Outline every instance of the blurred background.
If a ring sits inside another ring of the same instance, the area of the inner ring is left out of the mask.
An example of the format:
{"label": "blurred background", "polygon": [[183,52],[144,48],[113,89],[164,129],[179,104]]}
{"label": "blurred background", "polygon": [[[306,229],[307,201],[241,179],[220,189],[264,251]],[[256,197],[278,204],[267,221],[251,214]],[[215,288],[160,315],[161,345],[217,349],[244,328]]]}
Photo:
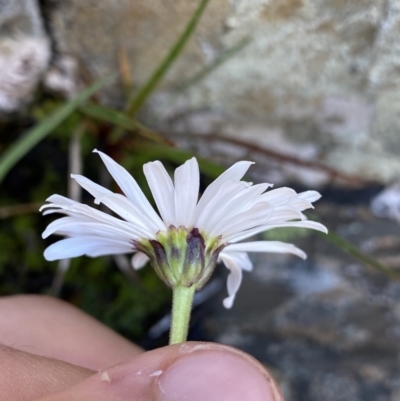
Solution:
{"label": "blurred background", "polygon": [[400,0],[212,0],[167,2],[160,0],[0,0],[0,295],[35,293],[54,295],[74,304],[148,349],[166,344],[171,293],[149,268],[133,272],[128,257],[86,258],[50,263],[43,259],[43,249],[57,238],[42,240],[41,233],[52,218],[39,216],[38,209],[53,192],[93,205],[92,199],[70,183],[69,173],[80,173],[115,191],[119,191],[92,150],[98,147],[128,169],[149,195],[142,171],[142,163],[159,158],[170,171],[194,154],[200,159],[202,189],[236,160],[256,160],[247,177],[251,181],[320,191],[324,196],[309,217],[326,225],[331,233],[325,237],[298,229],[272,230],[264,238],[291,242],[308,252],[307,262],[285,255],[255,255],[255,271],[246,275],[232,310],[222,309],[226,275],[223,266],[197,297],[189,338],[233,345],[254,355],[275,374],[287,401],[359,401],[400,401],[400,180]]}

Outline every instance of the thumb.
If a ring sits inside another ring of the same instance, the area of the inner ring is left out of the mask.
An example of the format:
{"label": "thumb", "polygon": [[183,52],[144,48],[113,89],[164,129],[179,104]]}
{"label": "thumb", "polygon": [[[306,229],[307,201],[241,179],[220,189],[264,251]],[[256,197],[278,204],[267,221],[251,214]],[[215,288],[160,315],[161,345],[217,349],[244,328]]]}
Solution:
{"label": "thumb", "polygon": [[146,401],[179,401],[183,400],[200,401],[283,401],[283,398],[273,378],[254,358],[233,348],[210,343],[186,343],[166,347],[151,351],[135,357],[129,361],[93,375],[80,383],[60,393],[43,398],[39,401],[95,401],[121,401],[125,400]]}

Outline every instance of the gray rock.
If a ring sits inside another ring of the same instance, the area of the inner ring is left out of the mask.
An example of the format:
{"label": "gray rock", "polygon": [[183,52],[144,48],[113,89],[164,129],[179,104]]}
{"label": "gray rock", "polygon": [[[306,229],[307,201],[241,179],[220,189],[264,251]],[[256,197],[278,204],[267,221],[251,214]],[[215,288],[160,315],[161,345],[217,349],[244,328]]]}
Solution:
{"label": "gray rock", "polygon": [[[400,170],[399,150],[400,62],[400,0],[362,0],[356,1],[316,0],[213,0],[209,5],[194,36],[155,94],[142,111],[142,119],[155,128],[172,133],[195,133],[214,132],[248,141],[308,160],[319,160],[344,172],[388,182],[398,177]],[[108,74],[124,70],[135,88],[143,84],[182,31],[197,3],[177,0],[172,4],[159,0],[149,2],[128,0],[114,1],[70,0],[46,2],[45,16],[54,49],[53,64],[45,81],[47,87],[69,98],[76,94],[80,87]],[[0,84],[0,111],[18,110],[29,98],[49,65],[50,49],[36,0],[2,0],[0,4],[0,64],[3,74]],[[251,44],[181,96],[171,98],[174,89],[215,60],[224,51],[247,37],[251,38]],[[323,185],[331,178],[314,170],[289,166],[277,174],[308,184]],[[104,90],[99,96],[103,102],[122,108],[126,97],[121,82]]]}
{"label": "gray rock", "polygon": [[309,399],[316,400],[322,399],[326,401],[346,401],[350,400],[355,401],[361,401],[360,392],[360,387],[357,380],[346,375],[334,373],[324,373],[316,376],[312,381],[309,391]]}
{"label": "gray rock", "polygon": [[[398,157],[400,121],[398,115],[400,75],[399,70],[400,0],[360,0],[356,2],[331,0],[316,1],[308,0],[237,0],[233,1],[213,0],[210,4],[196,32],[179,61],[171,70],[147,108],[152,124],[156,115],[159,123],[155,125],[169,132],[216,132],[248,140],[304,158],[317,158],[341,170],[366,177],[389,181],[400,174],[400,162]],[[175,1],[173,5],[157,0],[150,2],[126,0],[117,2],[111,1],[70,0],[58,3],[49,14],[53,35],[59,52],[74,57],[82,63],[93,79],[119,70],[121,51],[126,54],[133,84],[136,88],[144,82],[182,30],[194,9],[196,2]],[[244,50],[186,93],[173,101],[165,101],[174,88],[215,59],[224,50],[236,44],[245,37],[251,37],[251,43]],[[121,85],[103,93],[103,101],[119,106],[123,104],[123,93]],[[288,174],[307,183],[318,178],[307,171],[298,172],[293,169]]]}
{"label": "gray rock", "polygon": [[47,68],[49,63],[51,54],[49,40],[45,32],[37,0],[0,0],[0,69],[1,73],[0,86],[0,113],[7,113],[19,110],[30,100],[33,92]]}
{"label": "gray rock", "polygon": [[[272,369],[286,390],[286,401],[318,401],[322,400],[335,401],[350,400],[359,401],[390,401],[398,399],[400,386],[398,361],[400,353],[400,283],[381,274],[367,268],[319,238],[307,236],[287,239],[307,252],[309,258],[305,262],[283,255],[257,255],[253,259],[255,266],[254,271],[245,275],[233,308],[227,311],[217,305],[212,315],[205,320],[204,326],[209,338],[238,347],[252,354]],[[400,252],[400,246],[398,222],[377,218],[363,206],[341,206],[322,202],[317,209],[320,219],[331,230],[335,230],[375,258],[383,258]]]}

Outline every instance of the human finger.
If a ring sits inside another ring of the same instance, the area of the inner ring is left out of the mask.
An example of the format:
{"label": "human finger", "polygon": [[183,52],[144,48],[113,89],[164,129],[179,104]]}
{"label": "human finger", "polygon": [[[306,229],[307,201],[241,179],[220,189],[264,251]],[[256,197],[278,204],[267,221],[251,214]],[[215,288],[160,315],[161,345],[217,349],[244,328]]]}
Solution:
{"label": "human finger", "polygon": [[36,295],[19,295],[0,298],[0,342],[10,347],[38,355],[63,361],[95,370],[101,369],[124,361],[142,352],[140,348],[78,309],[67,303],[51,297]]}
{"label": "human finger", "polygon": [[94,374],[93,371],[64,362],[32,354],[0,345],[0,401],[32,401],[49,394],[58,392],[72,386],[77,383]]}
{"label": "human finger", "polygon": [[74,386],[59,393],[50,395],[41,399],[40,401],[114,401],[134,400],[139,401],[181,401],[185,400],[202,401],[284,401],[276,383],[270,374],[255,359],[244,353],[232,348],[210,343],[186,343],[162,348],[142,354],[128,361],[95,374]]}

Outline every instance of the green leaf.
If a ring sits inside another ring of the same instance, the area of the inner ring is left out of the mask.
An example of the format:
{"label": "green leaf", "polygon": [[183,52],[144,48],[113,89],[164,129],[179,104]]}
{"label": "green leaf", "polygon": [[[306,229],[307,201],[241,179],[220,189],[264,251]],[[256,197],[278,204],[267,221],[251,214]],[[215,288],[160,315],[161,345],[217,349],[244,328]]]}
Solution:
{"label": "green leaf", "polygon": [[82,92],[75,98],[60,107],[52,114],[28,131],[21,137],[11,145],[9,149],[0,157],[0,183],[13,166],[22,158],[38,143],[50,133],[78,108],[82,103],[110,81],[110,77],[99,80]]}

